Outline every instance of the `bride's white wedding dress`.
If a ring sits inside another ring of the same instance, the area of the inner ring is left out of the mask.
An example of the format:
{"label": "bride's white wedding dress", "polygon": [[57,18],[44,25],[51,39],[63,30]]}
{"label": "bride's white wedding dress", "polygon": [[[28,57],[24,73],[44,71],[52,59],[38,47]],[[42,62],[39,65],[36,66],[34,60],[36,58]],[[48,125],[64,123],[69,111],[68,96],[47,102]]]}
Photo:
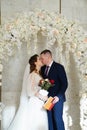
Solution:
{"label": "bride's white wedding dress", "polygon": [[[35,96],[35,94],[39,89],[40,91],[40,86],[39,88],[38,84],[41,78],[40,75],[36,74],[38,73],[33,72],[30,74],[29,75],[26,82],[27,85],[25,90],[26,96],[24,95],[22,95],[22,98],[17,112],[13,120],[8,129],[9,130],[48,130],[48,126],[47,113],[42,106],[43,106],[44,102],[39,99],[39,98]],[[31,98],[28,98],[29,97]]]}

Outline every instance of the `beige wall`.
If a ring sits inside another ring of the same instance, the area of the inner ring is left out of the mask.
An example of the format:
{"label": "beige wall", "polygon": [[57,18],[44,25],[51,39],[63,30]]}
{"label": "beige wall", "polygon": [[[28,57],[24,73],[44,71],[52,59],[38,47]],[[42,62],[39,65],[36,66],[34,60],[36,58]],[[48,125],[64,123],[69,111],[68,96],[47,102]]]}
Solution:
{"label": "beige wall", "polygon": [[[2,0],[1,3],[2,7],[1,5],[2,17],[2,21],[3,23],[6,19],[7,18],[11,16],[12,18],[13,16],[13,14],[14,16],[16,12],[27,11],[31,10],[35,8],[39,8],[38,7],[42,9],[46,9],[52,11],[59,11],[59,0]],[[69,19],[79,20],[85,29],[87,30],[87,14],[86,16],[87,12],[87,0],[61,0],[62,2],[62,14],[68,18]]]}

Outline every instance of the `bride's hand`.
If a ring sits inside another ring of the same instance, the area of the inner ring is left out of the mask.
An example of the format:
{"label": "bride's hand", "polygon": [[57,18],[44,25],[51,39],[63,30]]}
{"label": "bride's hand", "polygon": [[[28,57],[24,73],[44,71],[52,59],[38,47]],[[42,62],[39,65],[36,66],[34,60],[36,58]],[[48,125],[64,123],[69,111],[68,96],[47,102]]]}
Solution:
{"label": "bride's hand", "polygon": [[40,94],[39,95],[39,99],[45,102],[46,100],[47,102],[48,96],[44,96]]}
{"label": "bride's hand", "polygon": [[41,95],[38,91],[35,95],[37,97],[41,100],[45,101],[43,102],[47,101],[48,97],[49,96],[45,96]]}
{"label": "bride's hand", "polygon": [[47,101],[48,97],[49,96],[43,96],[42,98],[44,102]]}
{"label": "bride's hand", "polygon": [[37,97],[39,97],[39,92],[36,92],[35,95]]}

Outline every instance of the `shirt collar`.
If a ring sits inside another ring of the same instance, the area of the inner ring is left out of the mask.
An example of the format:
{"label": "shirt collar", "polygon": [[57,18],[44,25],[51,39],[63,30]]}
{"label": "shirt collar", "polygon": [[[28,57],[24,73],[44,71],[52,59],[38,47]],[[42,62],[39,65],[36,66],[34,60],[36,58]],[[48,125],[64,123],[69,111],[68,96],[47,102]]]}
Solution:
{"label": "shirt collar", "polygon": [[53,62],[53,59],[49,65],[50,68]]}

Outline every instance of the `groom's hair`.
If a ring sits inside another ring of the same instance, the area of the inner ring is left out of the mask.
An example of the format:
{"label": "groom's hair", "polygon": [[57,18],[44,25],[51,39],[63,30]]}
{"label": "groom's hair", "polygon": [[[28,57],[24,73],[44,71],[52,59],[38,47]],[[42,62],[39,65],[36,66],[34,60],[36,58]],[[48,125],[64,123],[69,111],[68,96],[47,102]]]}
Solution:
{"label": "groom's hair", "polygon": [[46,49],[44,50],[39,54],[50,54],[52,57],[52,52],[50,50]]}

